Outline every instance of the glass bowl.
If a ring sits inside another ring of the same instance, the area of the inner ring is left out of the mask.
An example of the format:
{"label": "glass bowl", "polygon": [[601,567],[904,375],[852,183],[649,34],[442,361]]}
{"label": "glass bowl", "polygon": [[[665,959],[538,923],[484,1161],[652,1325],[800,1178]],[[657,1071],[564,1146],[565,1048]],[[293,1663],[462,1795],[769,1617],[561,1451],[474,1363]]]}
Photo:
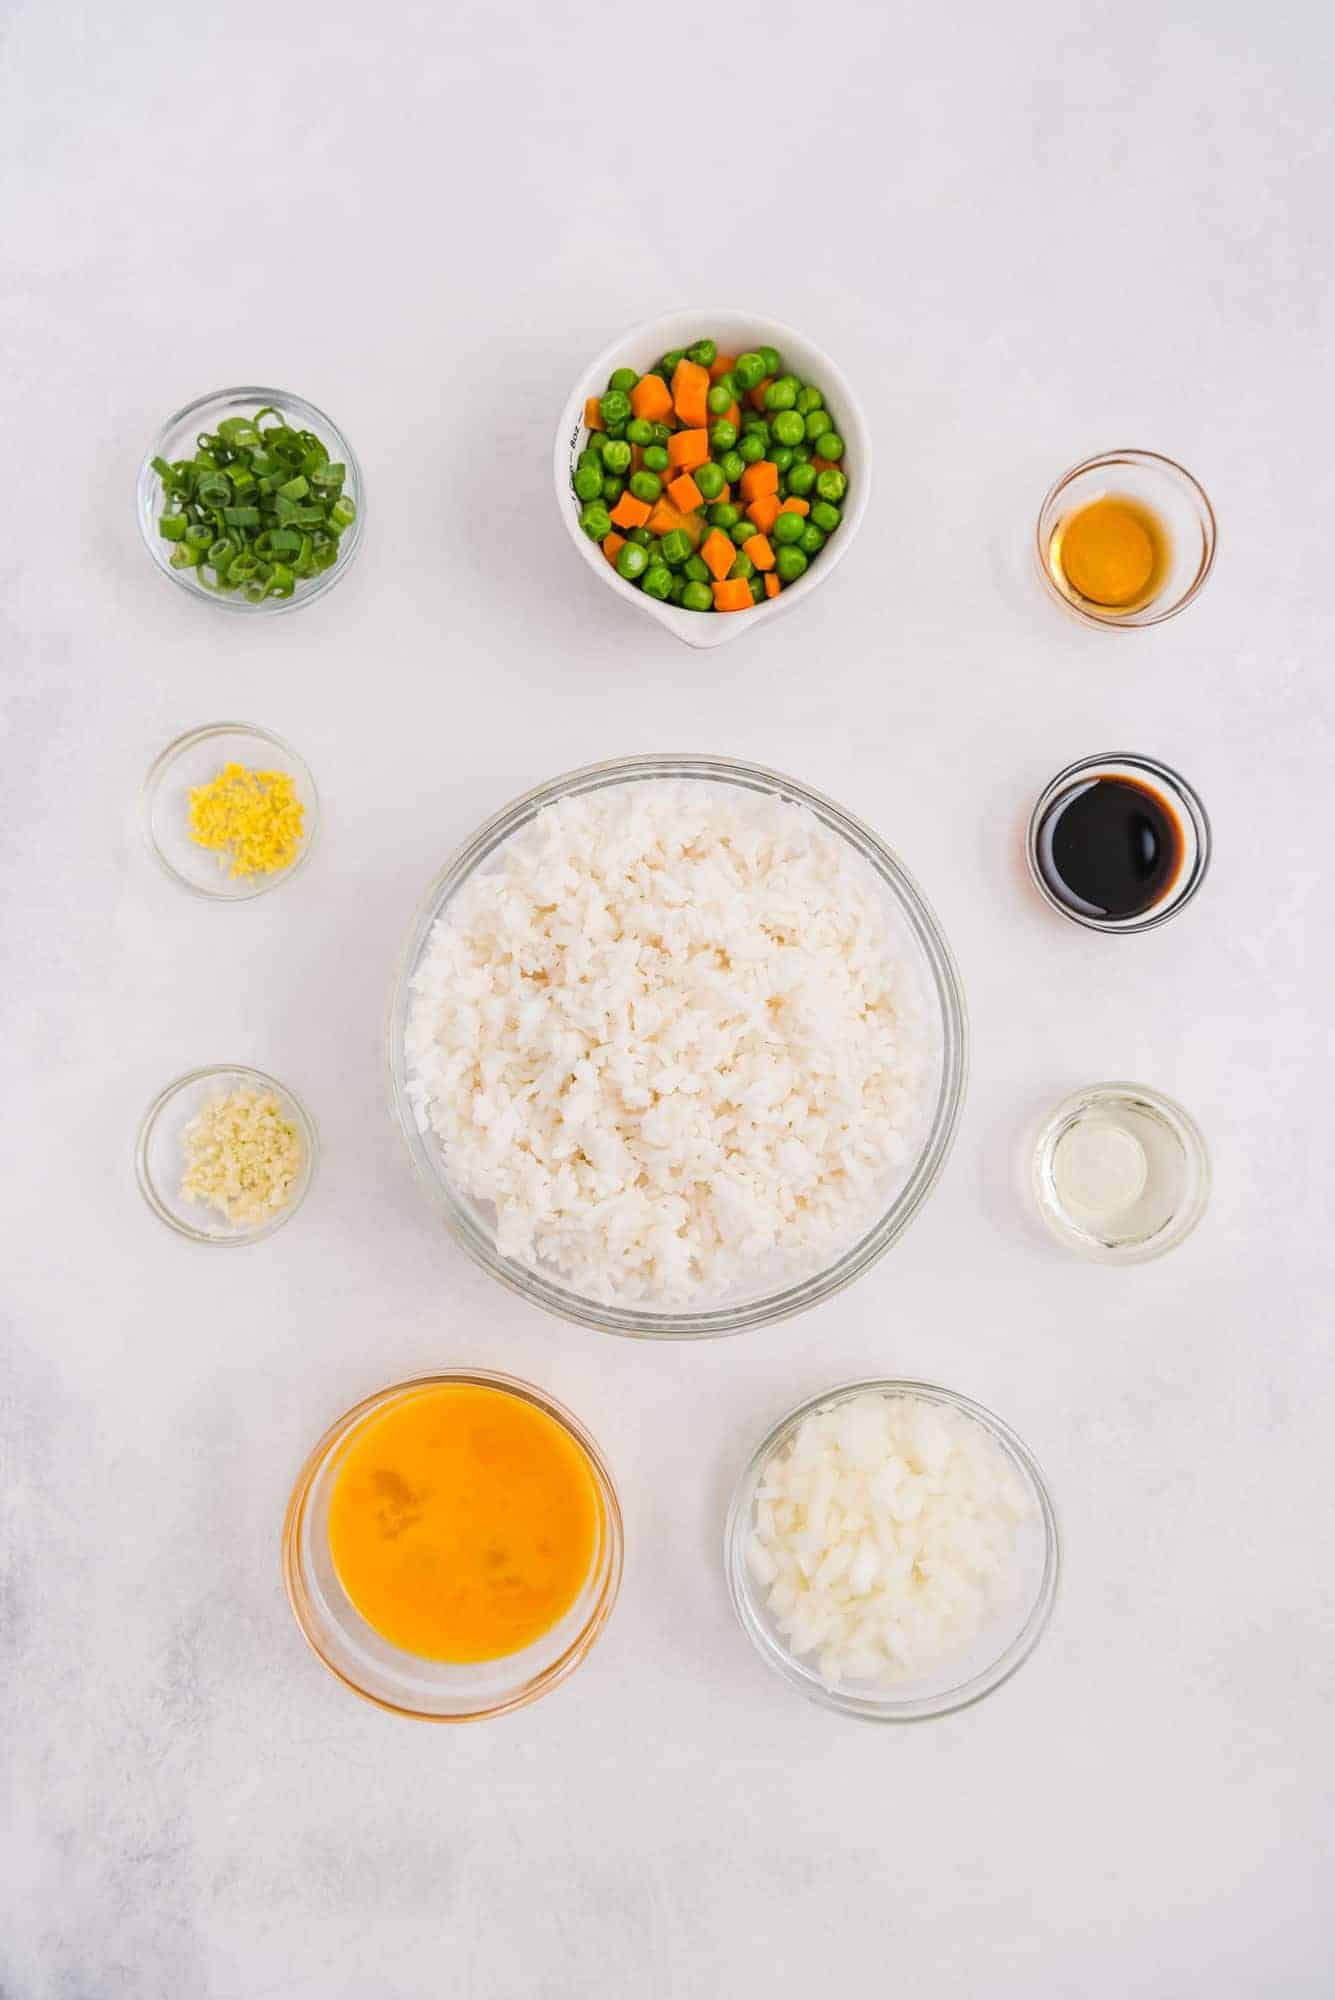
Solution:
{"label": "glass bowl", "polygon": [[[870,1721],[900,1723],[928,1720],[966,1708],[1003,1685],[1029,1657],[1045,1629],[1054,1604],[1060,1568],[1060,1544],[1055,1512],[1042,1471],[1025,1445],[1005,1423],[973,1400],[945,1388],[915,1380],[875,1378],[849,1383],[814,1396],[777,1422],[753,1451],[734,1489],[725,1527],[724,1562],[731,1602],[739,1623],[766,1664],[796,1690],[823,1707]],[[980,1425],[1005,1455],[1031,1498],[1029,1520],[1016,1541],[1020,1578],[1012,1609],[988,1623],[959,1667],[897,1684],[892,1691],[860,1691],[854,1683],[832,1688],[822,1680],[813,1661],[792,1654],[752,1577],[744,1552],[754,1519],[755,1495],[765,1468],[807,1416],[836,1407],[866,1392],[910,1396],[953,1409]]]}
{"label": "glass bowl", "polygon": [[[1087,1086],[1061,1102],[1043,1125],[1033,1149],[1032,1186],[1038,1212],[1055,1237],[1067,1248],[1096,1261],[1115,1265],[1147,1262],[1177,1247],[1195,1229],[1207,1207],[1211,1186],[1210,1159],[1203,1135],[1192,1116],[1172,1098],[1141,1085],[1114,1081]],[[1134,1139],[1144,1157],[1143,1186],[1112,1219],[1083,1212],[1061,1194],[1058,1152],[1069,1133],[1087,1120],[1113,1124]]]}
{"label": "glass bowl", "polygon": [[[1137,934],[1160,926],[1186,906],[1204,881],[1212,854],[1211,826],[1203,803],[1191,785],[1177,771],[1157,760],[1127,752],[1078,759],[1056,774],[1036,801],[1027,829],[1026,852],[1030,876],[1042,896],[1059,915],[1083,927],[1109,934]],[[1158,902],[1137,913],[1123,918],[1101,914],[1090,906],[1080,911],[1054,893],[1041,865],[1040,850],[1049,816],[1066,795],[1081,791],[1100,778],[1124,778],[1158,796],[1179,831],[1182,851],[1177,873]]]}
{"label": "glass bowl", "polygon": [[[485,824],[440,871],[419,905],[397,967],[386,1024],[390,1104],[418,1178],[455,1238],[483,1268],[511,1289],[556,1315],[593,1328],[635,1337],[696,1338],[737,1332],[790,1317],[834,1295],[871,1266],[897,1240],[935,1186],[949,1153],[960,1113],[967,1066],[964,998],[953,959],[935,917],[901,863],[874,833],[823,796],[770,770],[720,757],[665,755],[620,759],[561,776],[525,795]],[[827,1267],[795,1282],[773,1283],[710,1307],[684,1310],[613,1304],[582,1295],[549,1264],[531,1268],[497,1249],[494,1212],[454,1188],[436,1135],[423,1127],[409,1096],[405,1044],[412,978],[434,925],[465,883],[548,804],[592,791],[668,779],[783,797],[807,807],[825,828],[858,855],[878,878],[939,1023],[940,1052],[936,1091],[922,1144],[883,1213]]]}
{"label": "glass bowl", "polygon": [[[318,1143],[314,1123],[294,1092],[260,1070],[238,1065],[219,1065],[193,1070],[166,1086],[147,1108],[137,1140],[135,1158],[137,1180],[147,1204],[163,1223],[188,1240],[210,1246],[231,1247],[257,1242],[276,1233],[298,1211],[311,1185],[317,1161]],[[272,1093],[301,1133],[304,1155],[302,1168],[287,1201],[263,1224],[233,1227],[212,1207],[183,1199],[180,1189],[183,1160],[182,1140],[185,1127],[211,1100],[237,1088]]]}
{"label": "glass bowl", "polygon": [[[619,1590],[623,1559],[623,1520],[611,1474],[594,1440],[570,1412],[532,1384],[492,1371],[458,1370],[416,1378],[382,1390],[348,1411],[321,1438],[303,1466],[289,1501],[282,1536],[283,1573],[289,1601],[303,1635],[321,1662],[347,1687],[382,1708],[429,1722],[461,1722],[488,1719],[534,1702],[569,1677],[587,1655],[609,1617]],[[597,1490],[601,1532],[586,1582],[574,1605],[550,1632],[519,1652],[493,1660],[459,1665],[428,1659],[391,1645],[360,1616],[341,1585],[328,1547],[329,1504],[345,1447],[368,1418],[423,1389],[446,1384],[488,1385],[527,1400],[562,1427],[586,1459]]]}
{"label": "glass bowl", "polygon": [[[1150,451],[1125,447],[1087,459],[1064,473],[1045,496],[1037,522],[1035,548],[1038,571],[1047,590],[1062,607],[1086,623],[1106,629],[1136,629],[1160,624],[1186,607],[1202,589],[1214,562],[1217,534],[1215,515],[1207,494],[1194,477],[1174,460]],[[1053,538],[1071,514],[1107,496],[1134,499],[1159,518],[1167,532],[1168,560],[1163,582],[1150,600],[1135,610],[1104,609],[1072,592],[1053,553]]]}
{"label": "glass bowl", "polygon": [[[193,894],[216,900],[237,901],[252,899],[291,879],[305,866],[315,842],[319,821],[319,798],[310,770],[296,751],[275,734],[249,724],[222,722],[198,727],[173,740],[156,758],[141,787],[141,816],[146,843],[152,856],[172,879]],[[303,836],[296,858],[285,868],[264,874],[233,877],[218,852],[195,843],[189,831],[189,792],[216,777],[226,764],[234,761],[256,770],[278,765],[293,779],[296,793],[304,809]]]}
{"label": "glass bowl", "polygon": [[[160,572],[195,598],[236,614],[253,616],[279,613],[309,605],[334,586],[346,573],[358,551],[364,531],[366,499],[361,467],[347,438],[323,411],[295,394],[270,387],[241,386],[207,394],[169,416],[150,446],[138,471],[136,513],[143,541]],[[312,431],[328,449],[331,459],[347,466],[344,491],[356,505],[356,517],[339,538],[337,562],[310,578],[297,580],[291,598],[270,597],[253,604],[238,591],[218,592],[201,582],[194,569],[172,569],[169,545],[156,529],[163,502],[161,482],[152,462],[156,456],[171,462],[194,455],[199,434],[215,432],[221,419],[250,415],[267,406],[279,411],[294,429]]]}

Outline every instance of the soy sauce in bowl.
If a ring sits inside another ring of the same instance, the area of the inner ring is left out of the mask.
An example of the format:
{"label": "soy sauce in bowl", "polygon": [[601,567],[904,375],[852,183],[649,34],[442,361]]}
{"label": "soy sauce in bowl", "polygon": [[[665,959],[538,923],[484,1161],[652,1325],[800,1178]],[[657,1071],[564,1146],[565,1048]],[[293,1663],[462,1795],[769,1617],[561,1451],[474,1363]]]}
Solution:
{"label": "soy sauce in bowl", "polygon": [[1204,810],[1193,791],[1175,772],[1146,758],[1117,757],[1085,760],[1057,775],[1038,802],[1029,827],[1029,862],[1034,880],[1048,901],[1064,915],[1085,926],[1105,930],[1143,930],[1166,919],[1189,898],[1203,877],[1209,854],[1209,829]]}

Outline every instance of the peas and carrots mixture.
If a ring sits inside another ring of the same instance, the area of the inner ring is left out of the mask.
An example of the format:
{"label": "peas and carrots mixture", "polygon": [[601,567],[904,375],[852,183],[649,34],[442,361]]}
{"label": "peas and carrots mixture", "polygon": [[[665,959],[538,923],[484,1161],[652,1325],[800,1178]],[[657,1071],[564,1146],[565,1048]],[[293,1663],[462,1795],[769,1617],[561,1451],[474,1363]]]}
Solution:
{"label": "peas and carrots mixture", "polygon": [[629,368],[615,369],[604,392],[585,403],[586,440],[572,478],[581,527],[622,577],[651,596],[695,612],[744,612],[798,580],[840,525],[849,480],[841,465],[846,448],[820,390],[783,369],[779,352],[767,346],[732,357],[707,338],[666,354],[644,376]]}

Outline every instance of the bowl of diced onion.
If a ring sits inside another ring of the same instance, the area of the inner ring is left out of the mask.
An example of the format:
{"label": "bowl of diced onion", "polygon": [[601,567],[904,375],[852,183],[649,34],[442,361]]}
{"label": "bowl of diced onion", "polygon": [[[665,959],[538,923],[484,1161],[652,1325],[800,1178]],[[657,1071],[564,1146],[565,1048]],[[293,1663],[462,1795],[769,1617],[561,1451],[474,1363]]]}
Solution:
{"label": "bowl of diced onion", "polygon": [[813,1701],[842,1714],[880,1722],[909,1722],[940,1717],[970,1706],[1003,1685],[1028,1658],[1045,1630],[1055,1600],[1060,1566],[1059,1527],[1044,1475],[1029,1449],[1001,1419],[964,1395],[920,1381],[883,1378],[850,1383],[813,1397],[776,1423],[752,1452],[734,1490],[723,1538],[727,1583],[736,1618],[763,1661],[791,1687]]}
{"label": "bowl of diced onion", "polygon": [[[863,1273],[896,1242],[939,1181],[958,1123],[967,1066],[964,999],[948,944],[915,882],[880,838],[831,801],[786,776],[720,756],[632,756],[572,773],[533,790],[482,826],[433,880],[411,924],[392,989],[386,1037],[391,1107],[419,1182],[457,1242],[497,1280],[553,1314],[599,1330],[646,1338],[695,1338],[732,1333],[789,1317],[825,1300]],[[784,862],[758,889],[741,936],[717,930],[718,897],[692,843],[722,827],[783,847]],[[867,937],[883,936],[915,1010],[911,1034],[897,1047],[895,1022],[866,1029],[852,1066],[837,1033],[823,1034],[827,1001],[861,1032],[861,1000],[848,1000]],[[769,1102],[754,1050],[783,1042],[788,1007],[811,1024],[813,1067],[840,1081],[842,1112],[818,1103],[823,1077],[773,1082],[789,1106]],[[819,920],[829,925],[849,910],[846,959],[824,952],[801,899],[802,870],[813,854],[833,886]],[[659,809],[682,814],[677,866],[640,865],[633,844]],[[890,1076],[875,1172],[864,1164],[845,1122],[879,1091]],[[761,963],[769,896],[785,948]],[[641,1112],[609,1120],[599,1113],[632,1102],[629,1071],[639,1063]],[[716,1052],[682,1051],[697,1016]],[[768,1203],[756,1195],[765,1173],[784,1177],[795,1176]],[[633,994],[608,988],[631,960]],[[893,1129],[895,1104],[913,1097],[903,1130]],[[700,1276],[701,1212],[712,1262]],[[662,986],[641,977],[646,961],[663,965]],[[679,1257],[676,1287],[656,1280]],[[678,943],[687,931],[698,951],[688,962]],[[536,1230],[524,1206],[544,1207]],[[579,971],[554,959],[582,954]]]}

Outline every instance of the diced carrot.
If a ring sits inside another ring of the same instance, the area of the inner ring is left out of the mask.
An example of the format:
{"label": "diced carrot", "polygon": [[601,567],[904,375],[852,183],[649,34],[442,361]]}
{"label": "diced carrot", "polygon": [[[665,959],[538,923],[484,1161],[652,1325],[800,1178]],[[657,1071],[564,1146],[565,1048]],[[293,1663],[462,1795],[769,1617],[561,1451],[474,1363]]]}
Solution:
{"label": "diced carrot", "polygon": [[603,554],[610,563],[614,563],[617,552],[625,543],[626,538],[614,532],[609,532],[600,545]]}
{"label": "diced carrot", "polygon": [[779,511],[796,513],[802,516],[809,514],[810,508],[809,503],[806,499],[796,496],[789,496],[784,501]]}
{"label": "diced carrot", "polygon": [[704,523],[700,514],[684,512],[665,494],[655,503],[647,524],[652,534],[661,537],[675,530],[679,530],[687,535],[693,548],[698,548],[704,533]]}
{"label": "diced carrot", "polygon": [[709,371],[711,381],[717,381],[722,375],[731,371],[735,365],[735,357],[719,354],[711,365]]}
{"label": "diced carrot", "polygon": [[743,578],[717,581],[712,585],[715,609],[722,612],[737,611],[751,608],[752,598],[748,582]]}
{"label": "diced carrot", "polygon": [[669,483],[667,490],[676,505],[684,512],[691,512],[703,506],[704,498],[690,473],[684,472]]}
{"label": "diced carrot", "polygon": [[719,496],[719,503],[726,504],[730,502],[732,489],[730,483],[726,482]]}
{"label": "diced carrot", "polygon": [[834,462],[828,461],[817,455],[813,455],[810,463],[817,472],[833,468]]}
{"label": "diced carrot", "polygon": [[740,430],[741,412],[735,399],[730,405],[724,420],[732,423],[734,427]]}
{"label": "diced carrot", "polygon": [[651,505],[640,500],[627,489],[621,496],[610,516],[615,526],[625,529],[643,526],[650,519]]}
{"label": "diced carrot", "polygon": [[755,463],[748,465],[739,482],[742,499],[748,503],[765,494],[776,494],[779,476],[777,467],[773,462],[763,459]]}
{"label": "diced carrot", "polygon": [[638,445],[631,445],[631,472],[641,470],[643,466],[643,448]]}
{"label": "diced carrot", "polygon": [[671,411],[672,399],[668,384],[659,375],[649,374],[640,379],[630,393],[631,412],[635,417],[654,422],[664,420]]}
{"label": "diced carrot", "polygon": [[605,429],[600,410],[600,399],[596,396],[591,396],[586,399],[585,410],[585,427],[592,431]]}
{"label": "diced carrot", "polygon": [[780,510],[777,493],[766,493],[753,500],[746,508],[747,515],[760,533],[768,535]]}
{"label": "diced carrot", "polygon": [[775,565],[775,557],[770,543],[765,534],[759,532],[743,543],[743,550],[749,557],[757,570],[764,572],[773,569]]}
{"label": "diced carrot", "polygon": [[709,417],[706,398],[710,384],[708,370],[684,357],[678,362],[672,377],[672,402],[676,413],[683,423],[692,426],[708,425]]}
{"label": "diced carrot", "polygon": [[754,409],[763,413],[766,407],[765,398],[765,392],[773,378],[767,376],[749,392],[749,399]]}
{"label": "diced carrot", "polygon": [[717,582],[724,581],[736,558],[737,549],[729,537],[720,529],[714,528],[703,542],[700,551],[701,556]]}
{"label": "diced carrot", "polygon": [[771,571],[764,575],[764,587],[768,597],[776,597],[780,592],[782,586],[776,573]]}
{"label": "diced carrot", "polygon": [[677,471],[692,471],[709,459],[708,431],[704,428],[689,428],[674,432],[667,446],[670,465]]}

